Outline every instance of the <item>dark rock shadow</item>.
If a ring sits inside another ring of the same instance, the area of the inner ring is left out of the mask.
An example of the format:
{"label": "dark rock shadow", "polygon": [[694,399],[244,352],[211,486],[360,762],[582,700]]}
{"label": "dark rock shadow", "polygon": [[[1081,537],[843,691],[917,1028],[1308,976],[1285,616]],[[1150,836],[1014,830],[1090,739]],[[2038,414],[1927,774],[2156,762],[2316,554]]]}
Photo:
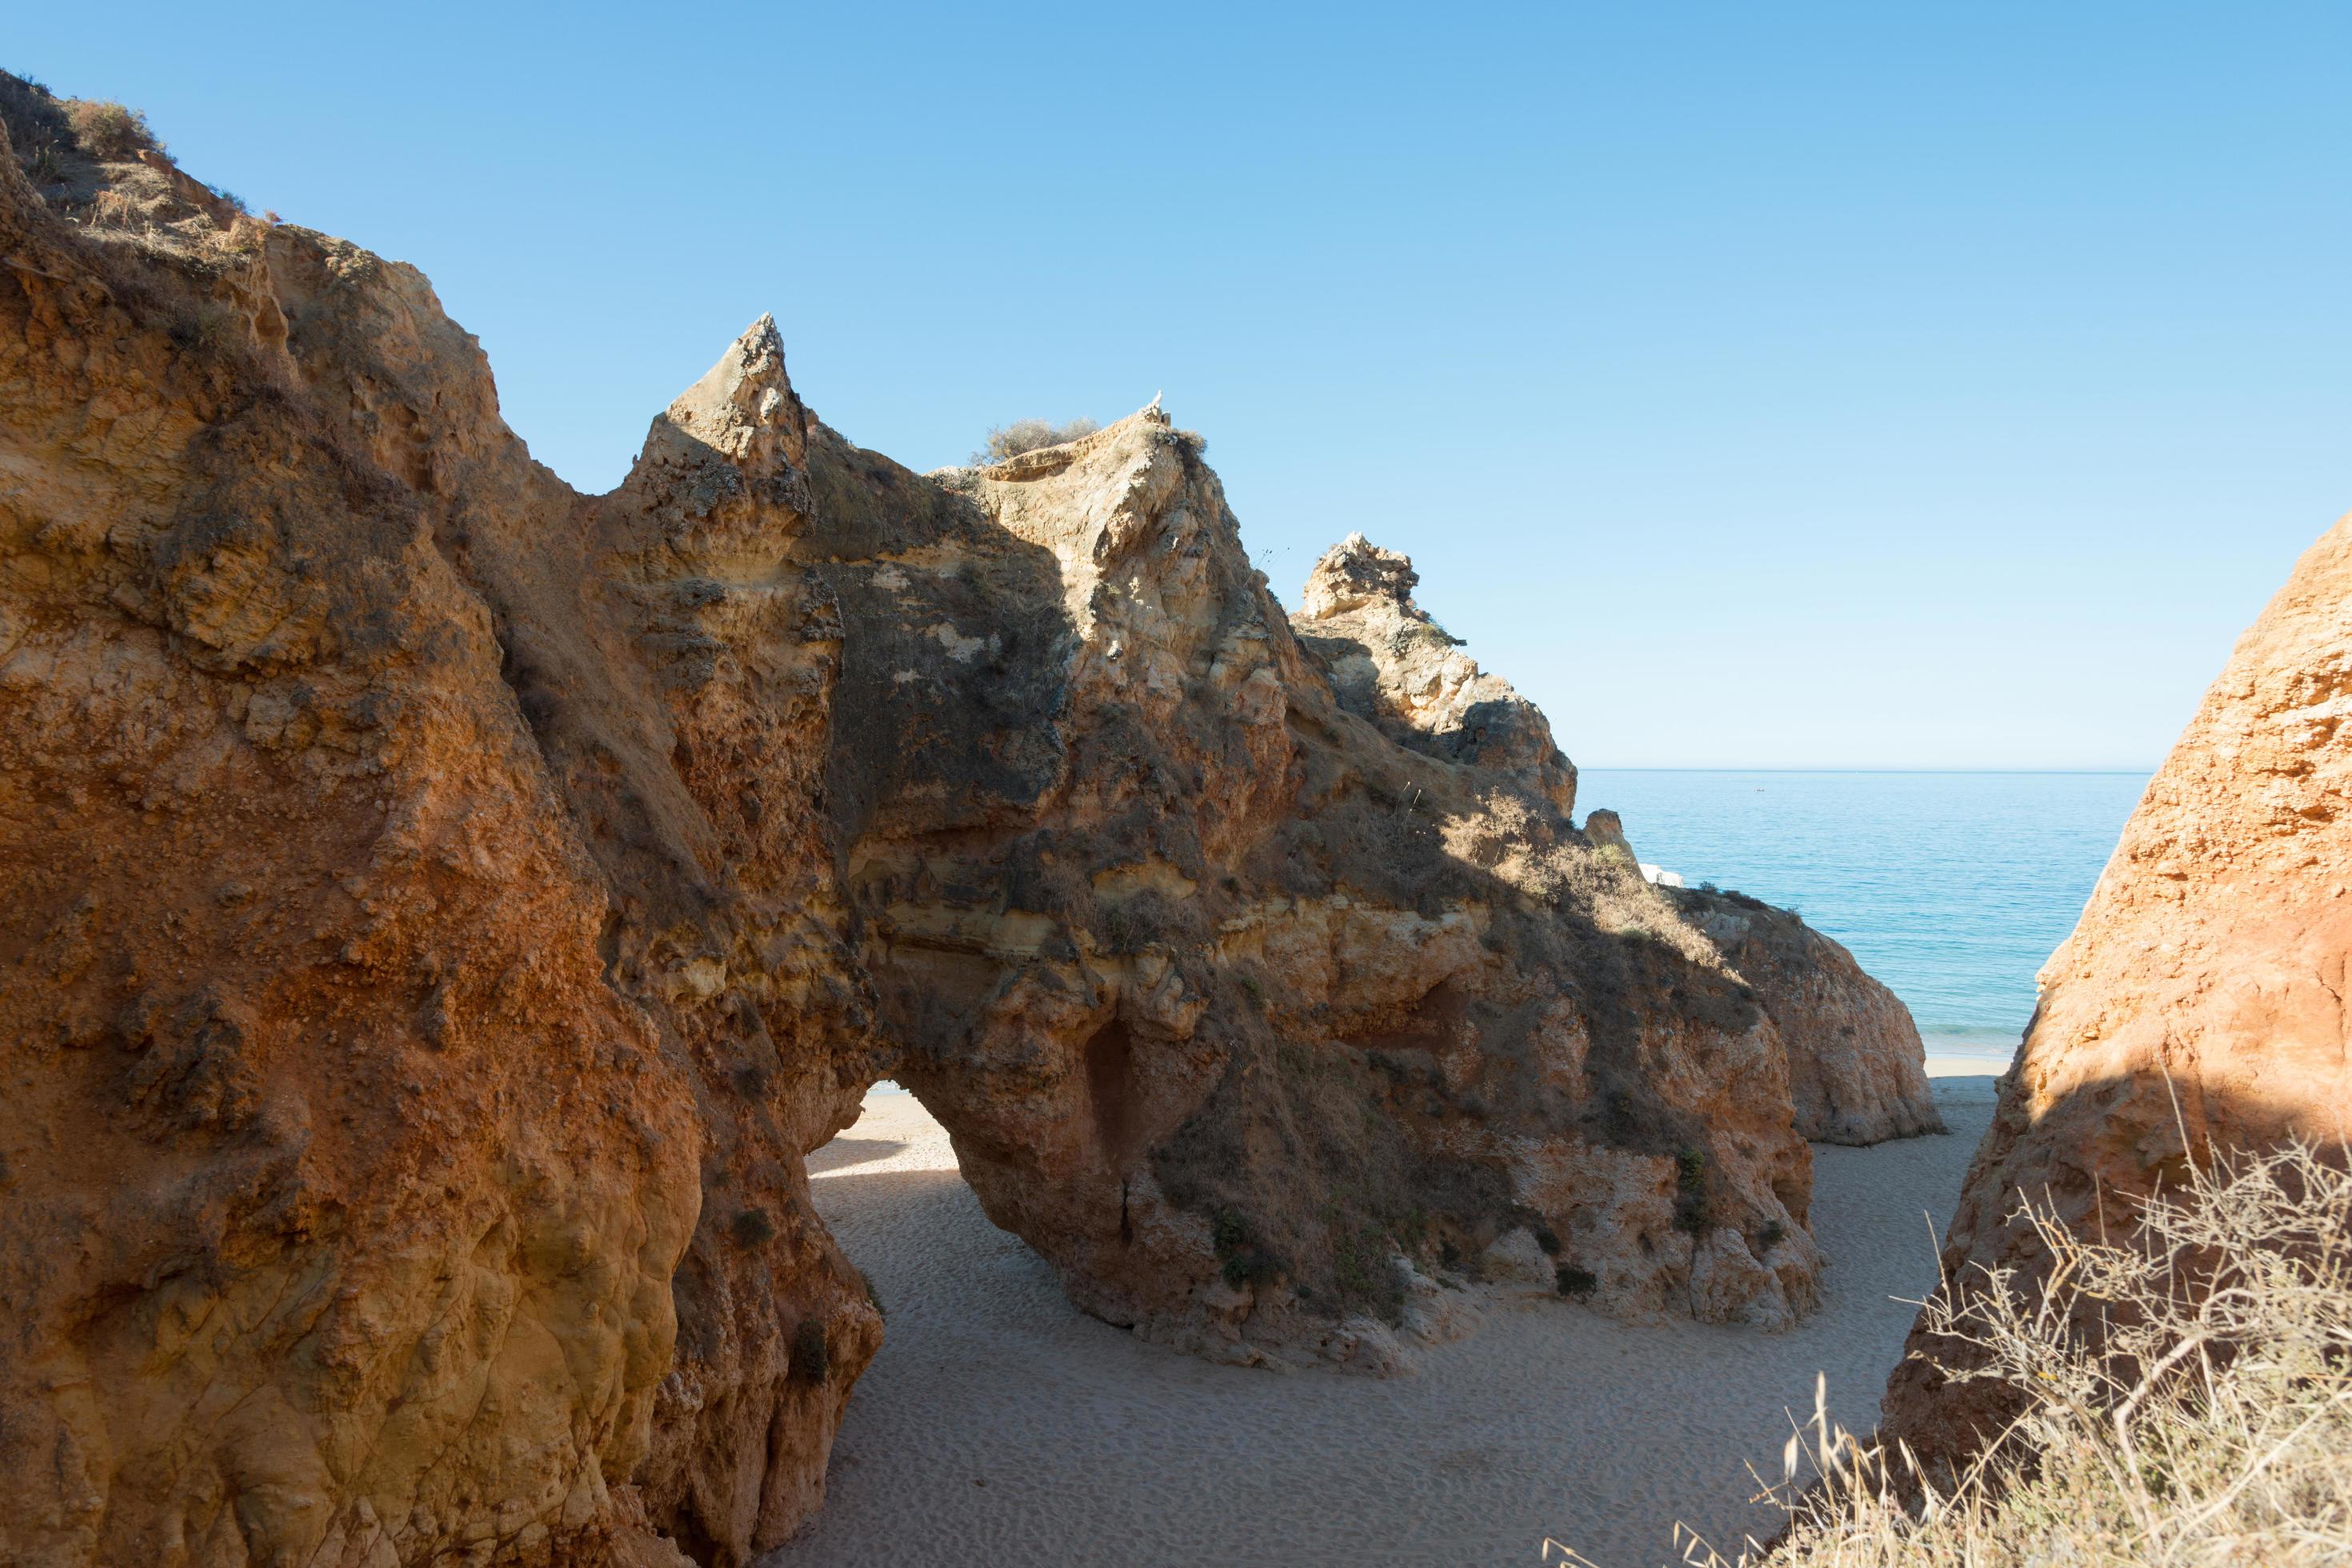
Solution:
{"label": "dark rock shadow", "polygon": [[[2030,1104],[2022,1047],[2015,1066],[1997,1079],[1998,1103],[1946,1226],[1938,1267],[1948,1289],[1963,1298],[2000,1288],[2031,1303],[2053,1272],[2053,1256],[2043,1236],[2020,1212],[2029,1202],[2084,1238],[2130,1246],[2137,1229],[2134,1215],[2151,1196],[2181,1192],[2189,1174],[2275,1150],[2298,1135],[2318,1146],[2325,1163],[2352,1169],[2352,1148],[2320,1119],[2341,1109],[2219,1090],[2210,1083],[2170,1081],[2157,1071],[2089,1080],[2045,1106]],[[2029,1401],[2021,1387],[2000,1379],[1968,1375],[1988,1364],[1979,1345],[1931,1331],[1924,1310],[1906,1339],[1905,1360],[1890,1374],[1882,1406],[1881,1440],[1906,1444],[1932,1480],[1946,1486],[2026,1412]],[[2133,1315],[2128,1301],[2086,1295],[2074,1303],[2065,1331],[2094,1348]],[[2185,1300],[2210,1295],[2229,1259],[2199,1255],[2183,1259],[2172,1280]],[[2226,1359],[2231,1349],[2224,1337],[2200,1351],[2202,1359]]]}
{"label": "dark rock shadow", "polygon": [[890,1159],[910,1145],[899,1141],[845,1137],[836,1138],[808,1155],[805,1162],[808,1173],[815,1175],[842,1171]]}

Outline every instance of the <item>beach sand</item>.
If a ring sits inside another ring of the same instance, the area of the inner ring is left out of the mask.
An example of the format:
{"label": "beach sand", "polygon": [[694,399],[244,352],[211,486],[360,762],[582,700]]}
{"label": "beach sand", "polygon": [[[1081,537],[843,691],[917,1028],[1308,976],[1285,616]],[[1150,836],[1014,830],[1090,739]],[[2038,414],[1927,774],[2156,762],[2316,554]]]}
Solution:
{"label": "beach sand", "polygon": [[1389,1380],[1318,1370],[1284,1373],[1220,1366],[1150,1346],[1068,1306],[1045,1261],[987,1221],[960,1176],[945,1133],[910,1095],[876,1093],[857,1124],[810,1159],[816,1205],[852,1258],[867,1270],[887,1311],[887,1342],[855,1392],[832,1460],[828,1501],[806,1531],[764,1560],[765,1565],[961,1564],[1540,1564],[1549,1536],[1606,1568],[1679,1563],[1671,1527],[1685,1521],[1726,1547],[1774,1517],[1750,1505],[1749,1464],[1775,1475],[1791,1410],[1811,1410],[1816,1372],[1826,1372],[1832,1414],[1851,1428],[1866,1430],[1913,1314],[1937,1273],[1928,1224],[1943,1225],[1992,1107],[1993,1063],[1962,1057],[1932,1063],[1950,1133],[1860,1150],[1816,1145],[1815,1232],[1832,1261],[1822,1309],[1785,1334],[1684,1323],[1619,1324],[1549,1294],[1482,1289],[1486,1321],[1461,1342],[1425,1351],[1417,1373]]}

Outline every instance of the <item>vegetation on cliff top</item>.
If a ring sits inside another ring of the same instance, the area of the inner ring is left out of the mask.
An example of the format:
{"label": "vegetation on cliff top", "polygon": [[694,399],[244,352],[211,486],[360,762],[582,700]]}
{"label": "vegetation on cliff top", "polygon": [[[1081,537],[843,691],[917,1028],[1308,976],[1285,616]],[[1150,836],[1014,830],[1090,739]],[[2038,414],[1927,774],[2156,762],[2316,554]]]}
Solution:
{"label": "vegetation on cliff top", "polygon": [[[182,346],[207,353],[225,346],[224,308],[209,298],[209,279],[224,265],[238,265],[260,248],[276,213],[255,217],[235,193],[197,181],[181,170],[142,111],[116,101],[59,98],[40,82],[0,70],[0,124],[19,170],[47,208],[78,227],[85,237],[121,246],[184,272],[203,274],[205,300],[184,303],[176,339]],[[111,289],[139,292],[149,283],[117,265],[110,265]]]}
{"label": "vegetation on cliff top", "polygon": [[133,160],[142,151],[166,152],[142,111],[116,101],[59,99],[39,81],[0,71],[0,119],[21,165],[37,186],[53,183],[63,176],[65,158],[76,154],[104,161]]}
{"label": "vegetation on cliff top", "polygon": [[989,429],[984,447],[971,455],[970,464],[976,467],[992,466],[1027,452],[1075,441],[1096,432],[1100,427],[1095,420],[1082,416],[1059,425],[1042,419],[1029,418]]}

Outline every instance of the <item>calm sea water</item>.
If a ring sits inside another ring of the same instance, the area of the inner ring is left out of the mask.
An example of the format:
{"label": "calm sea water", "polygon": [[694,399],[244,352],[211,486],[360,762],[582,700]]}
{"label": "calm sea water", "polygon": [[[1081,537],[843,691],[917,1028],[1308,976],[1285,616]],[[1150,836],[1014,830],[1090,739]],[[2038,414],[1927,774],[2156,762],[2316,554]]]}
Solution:
{"label": "calm sea water", "polygon": [[1697,884],[1705,880],[1801,910],[1808,922],[1837,939],[1907,1004],[1931,1052],[2010,1057],[2033,1008],[2036,971],[2073,927],[2147,780],[2141,773],[1986,773],[1719,772],[1584,769],[1580,775],[1578,807],[1618,810],[1638,857]]}

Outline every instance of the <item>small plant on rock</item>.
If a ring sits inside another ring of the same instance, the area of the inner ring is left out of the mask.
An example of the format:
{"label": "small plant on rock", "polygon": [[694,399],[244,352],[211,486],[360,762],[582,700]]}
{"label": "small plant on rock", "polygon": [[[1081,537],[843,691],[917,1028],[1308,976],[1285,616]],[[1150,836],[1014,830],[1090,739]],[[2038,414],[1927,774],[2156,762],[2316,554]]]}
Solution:
{"label": "small plant on rock", "polygon": [[1272,1281],[1283,1272],[1276,1258],[1255,1241],[1244,1218],[1238,1211],[1228,1207],[1217,1210],[1212,1218],[1213,1244],[1221,1261],[1220,1275],[1229,1287],[1237,1289]]}
{"label": "small plant on rock", "polygon": [[1631,1136],[1637,1129],[1636,1105],[1633,1095],[1621,1088],[1608,1090],[1602,1101],[1602,1114],[1608,1131],[1612,1138],[1622,1139]]}
{"label": "small plant on rock", "polygon": [[1237,1289],[1267,1282],[1273,1279],[1277,1272],[1272,1259],[1260,1250],[1251,1247],[1224,1258],[1221,1266],[1221,1276],[1229,1287]]}
{"label": "small plant on rock", "polygon": [[1676,1227],[1696,1236],[1704,1232],[1711,1217],[1711,1206],[1706,1181],[1707,1159],[1705,1150],[1685,1146],[1675,1156],[1677,1192],[1674,1222]]}

